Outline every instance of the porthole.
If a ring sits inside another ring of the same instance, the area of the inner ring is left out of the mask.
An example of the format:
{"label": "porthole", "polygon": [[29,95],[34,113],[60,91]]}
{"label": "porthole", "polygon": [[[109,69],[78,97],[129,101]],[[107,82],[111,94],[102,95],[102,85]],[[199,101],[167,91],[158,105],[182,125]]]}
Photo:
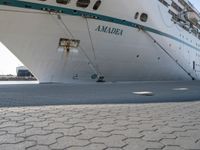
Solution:
{"label": "porthole", "polygon": [[137,13],[136,13],[134,18],[137,19],[138,19],[139,13],[138,11]]}
{"label": "porthole", "polygon": [[85,8],[89,6],[90,2],[90,0],[78,0],[76,4],[78,8],[79,7]]}
{"label": "porthole", "polygon": [[140,20],[143,22],[147,22],[148,18],[148,15],[146,13],[142,13],[140,17]]}
{"label": "porthole", "polygon": [[97,0],[93,7],[93,10],[97,10],[101,4],[101,0]]}
{"label": "porthole", "polygon": [[195,70],[196,64],[194,60],[193,63],[193,70]]}

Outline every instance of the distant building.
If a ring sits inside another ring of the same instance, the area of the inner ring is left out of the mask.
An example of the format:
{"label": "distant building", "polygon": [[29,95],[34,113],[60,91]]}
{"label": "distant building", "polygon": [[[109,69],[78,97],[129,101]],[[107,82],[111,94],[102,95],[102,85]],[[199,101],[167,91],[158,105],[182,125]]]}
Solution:
{"label": "distant building", "polygon": [[24,66],[20,66],[16,68],[17,77],[34,77],[30,71]]}

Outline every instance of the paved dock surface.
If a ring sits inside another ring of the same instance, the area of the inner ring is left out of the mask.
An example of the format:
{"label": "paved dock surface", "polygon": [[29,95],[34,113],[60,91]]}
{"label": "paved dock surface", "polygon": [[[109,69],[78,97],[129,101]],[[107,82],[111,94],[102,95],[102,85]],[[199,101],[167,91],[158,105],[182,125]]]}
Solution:
{"label": "paved dock surface", "polygon": [[79,105],[57,106],[28,107],[0,108],[0,149],[3,150],[65,150],[67,149],[72,150],[200,150],[200,102],[187,102],[183,103],[141,104],[134,104],[98,105]]}
{"label": "paved dock surface", "polygon": [[22,85],[0,85],[0,150],[97,150],[200,150],[200,100],[200,82],[187,82],[146,82],[124,83],[82,84],[44,84]]}

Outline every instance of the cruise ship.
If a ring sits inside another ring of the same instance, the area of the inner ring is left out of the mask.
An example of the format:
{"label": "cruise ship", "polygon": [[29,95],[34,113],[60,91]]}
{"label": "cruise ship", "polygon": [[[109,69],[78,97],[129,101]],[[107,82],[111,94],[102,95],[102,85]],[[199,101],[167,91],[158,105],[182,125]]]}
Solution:
{"label": "cruise ship", "polygon": [[56,82],[63,83],[86,82],[102,82],[107,81],[111,82],[120,81],[149,81],[172,80],[200,80],[200,14],[188,0],[0,0],[0,41],[26,66],[41,83],[47,83]]}

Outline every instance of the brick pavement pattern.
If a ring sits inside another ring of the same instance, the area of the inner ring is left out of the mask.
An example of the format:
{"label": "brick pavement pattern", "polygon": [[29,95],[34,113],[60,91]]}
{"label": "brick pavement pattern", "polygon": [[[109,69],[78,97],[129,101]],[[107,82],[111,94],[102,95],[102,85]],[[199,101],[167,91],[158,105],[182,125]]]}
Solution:
{"label": "brick pavement pattern", "polygon": [[95,150],[200,150],[200,102],[189,102],[187,103],[168,103],[146,104],[105,105],[79,105],[57,106],[25,107],[0,108],[0,150],[9,150],[13,149],[18,150]]}

